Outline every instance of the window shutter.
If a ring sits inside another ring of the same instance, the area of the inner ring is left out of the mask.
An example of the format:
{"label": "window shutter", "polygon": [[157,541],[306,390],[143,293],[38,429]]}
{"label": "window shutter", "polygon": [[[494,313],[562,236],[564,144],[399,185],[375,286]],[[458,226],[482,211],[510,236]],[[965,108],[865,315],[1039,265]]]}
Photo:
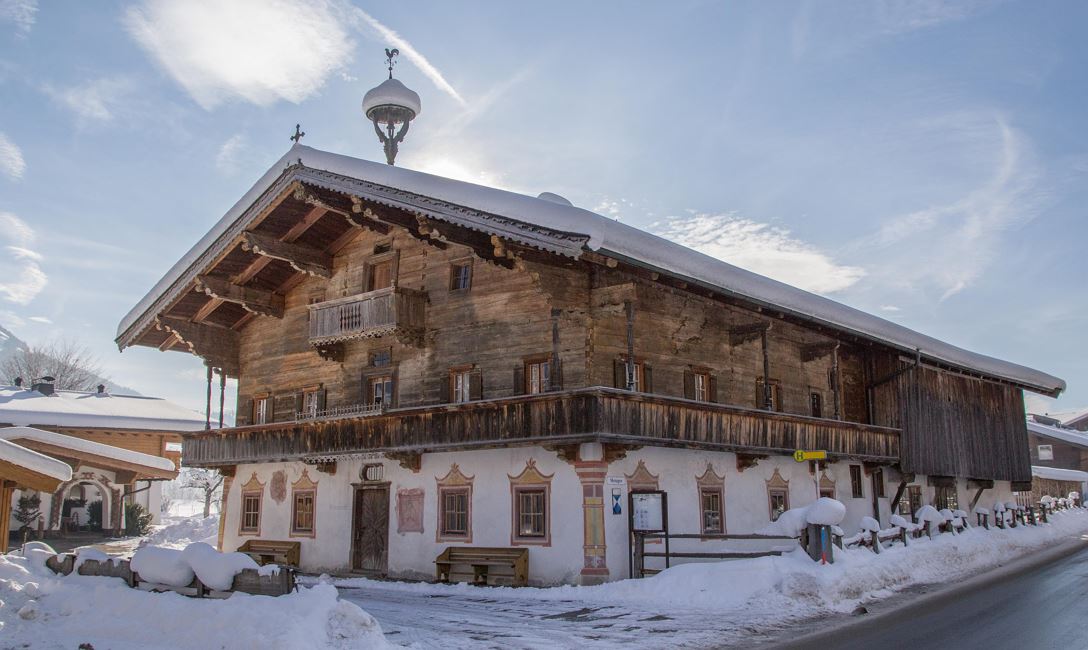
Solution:
{"label": "window shutter", "polygon": [[653,393],[652,367],[647,363],[643,363],[643,376],[645,385],[643,388],[643,392],[648,393]]}
{"label": "window shutter", "polygon": [[447,372],[442,376],[440,388],[440,403],[451,403],[453,400],[450,374]]}
{"label": "window shutter", "polygon": [[471,400],[478,400],[483,399],[483,378],[481,369],[473,369],[470,373],[470,386],[469,388]]}
{"label": "window shutter", "polygon": [[327,389],[323,388],[318,390],[316,399],[317,401],[317,409],[320,411],[324,411],[327,407]]}
{"label": "window shutter", "polygon": [[718,389],[717,378],[713,375],[709,375],[708,397],[708,401],[713,402],[718,402]]}
{"label": "window shutter", "polygon": [[762,379],[757,379],[755,387],[755,402],[756,408],[765,408],[766,406],[765,401],[764,384]]}
{"label": "window shutter", "polygon": [[253,414],[254,406],[253,400],[249,399],[239,400],[236,416],[236,422],[237,426],[245,426],[251,424],[254,420]]}
{"label": "window shutter", "polygon": [[390,375],[392,384],[392,394],[389,407],[394,408],[399,407],[399,368],[394,367],[392,370]]}
{"label": "window shutter", "polygon": [[562,371],[563,367],[562,360],[556,357],[553,361],[554,367],[550,369],[551,375],[551,390],[563,390],[563,376]]}
{"label": "window shutter", "polygon": [[521,395],[525,393],[525,371],[524,364],[520,364],[515,365],[513,371],[513,395]]}
{"label": "window shutter", "polygon": [[[296,414],[304,409],[304,395],[301,391],[295,394],[295,405],[294,410]],[[294,417],[289,419],[295,419]]]}
{"label": "window shutter", "polygon": [[685,370],[683,374],[683,379],[684,397],[687,399],[695,399],[695,374],[690,370]]}
{"label": "window shutter", "polygon": [[625,389],[627,388],[626,362],[621,358],[616,358],[614,361],[614,385],[616,388]]}

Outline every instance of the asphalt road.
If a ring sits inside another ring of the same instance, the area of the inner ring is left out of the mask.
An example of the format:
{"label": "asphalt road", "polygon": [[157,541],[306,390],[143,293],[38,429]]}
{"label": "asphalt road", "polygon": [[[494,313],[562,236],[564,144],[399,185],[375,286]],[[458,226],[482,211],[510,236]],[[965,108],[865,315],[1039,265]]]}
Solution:
{"label": "asphalt road", "polygon": [[817,648],[841,650],[884,648],[968,648],[1034,650],[1088,650],[1088,548],[1082,548],[1052,562],[1020,571],[1010,571],[1010,575],[969,589],[955,589],[925,597],[882,615],[862,615],[875,617],[779,646],[783,648]]}

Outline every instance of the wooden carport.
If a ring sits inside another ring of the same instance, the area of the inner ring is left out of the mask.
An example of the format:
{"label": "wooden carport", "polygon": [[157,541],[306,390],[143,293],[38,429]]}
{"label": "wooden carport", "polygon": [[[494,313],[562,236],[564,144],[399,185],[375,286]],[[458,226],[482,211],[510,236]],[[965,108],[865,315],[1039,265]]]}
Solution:
{"label": "wooden carport", "polygon": [[68,464],[26,448],[11,441],[0,439],[0,553],[7,553],[9,543],[11,508],[14,489],[27,489],[51,493],[62,483],[71,479],[72,471]]}

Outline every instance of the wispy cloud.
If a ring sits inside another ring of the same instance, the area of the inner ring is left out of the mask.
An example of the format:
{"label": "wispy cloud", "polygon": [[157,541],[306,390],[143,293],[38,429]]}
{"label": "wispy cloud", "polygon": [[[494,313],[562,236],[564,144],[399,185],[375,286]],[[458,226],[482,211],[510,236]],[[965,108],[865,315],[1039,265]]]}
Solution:
{"label": "wispy cloud", "polygon": [[133,82],[125,77],[105,77],[93,79],[72,87],[60,88],[50,85],[44,86],[45,92],[61,105],[73,112],[81,122],[108,122],[124,111],[126,100],[134,88]]}
{"label": "wispy cloud", "polygon": [[26,168],[26,164],[21,149],[2,132],[0,132],[0,172],[2,172],[11,178],[16,180],[22,178]]}
{"label": "wispy cloud", "polygon": [[242,100],[264,106],[283,100],[297,104],[319,90],[331,74],[341,69],[350,57],[352,45],[334,4],[320,0],[235,0],[231,2],[216,0],[145,0],[140,5],[129,8],[122,19],[127,31],[202,108],[210,110],[227,101]]}
{"label": "wispy cloud", "polygon": [[351,5],[344,5],[347,13],[357,28],[368,28],[374,31],[381,41],[400,50],[401,54],[414,64],[437,87],[463,106],[468,105],[462,97],[445,78],[441,72],[421,53],[407,40],[391,28],[383,24],[366,12]]}
{"label": "wispy cloud", "polygon": [[30,316],[27,320],[43,324],[53,324],[53,322],[50,318],[42,316]]}
{"label": "wispy cloud", "polygon": [[0,241],[4,242],[4,255],[0,256],[0,299],[20,305],[27,305],[47,285],[47,277],[40,267],[41,255],[30,248],[33,244],[35,237],[33,229],[16,215],[6,212],[0,212]]}
{"label": "wispy cloud", "polygon": [[929,28],[946,23],[965,19],[999,3],[1000,0],[880,0],[870,5],[875,13],[879,28],[885,33],[894,34]]}
{"label": "wispy cloud", "polygon": [[989,177],[954,200],[901,215],[885,221],[876,233],[851,244],[852,249],[881,255],[882,284],[916,291],[934,287],[943,301],[972,285],[995,259],[1007,231],[1031,220],[1038,214],[1049,195],[1040,182],[1041,173],[1031,153],[1028,141],[1000,116],[967,112],[934,121],[930,126],[946,140],[962,139],[972,168],[992,170]]}
{"label": "wispy cloud", "polygon": [[651,230],[664,237],[732,264],[803,289],[823,294],[831,293],[849,288],[866,275],[865,269],[839,264],[828,254],[805,242],[793,237],[789,230],[728,214],[696,214],[686,217],[672,217],[661,223],[651,224]]}
{"label": "wispy cloud", "polygon": [[18,32],[22,34],[28,33],[34,25],[38,8],[37,0],[0,0],[0,22],[9,22],[14,24]]}
{"label": "wispy cloud", "polygon": [[235,134],[223,143],[218,150],[215,161],[216,168],[221,172],[228,175],[232,175],[238,172],[239,168],[239,157],[245,148],[245,137],[241,134]]}

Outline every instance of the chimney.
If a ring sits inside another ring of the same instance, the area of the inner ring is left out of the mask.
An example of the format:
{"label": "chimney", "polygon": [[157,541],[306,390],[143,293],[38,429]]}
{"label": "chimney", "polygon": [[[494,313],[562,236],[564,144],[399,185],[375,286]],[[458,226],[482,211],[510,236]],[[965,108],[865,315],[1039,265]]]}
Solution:
{"label": "chimney", "polygon": [[104,384],[98,384],[97,387],[97,394],[101,396],[106,395],[106,388]]}
{"label": "chimney", "polygon": [[14,381],[14,385],[17,387],[22,387],[23,383],[23,378],[21,377],[16,377]]}
{"label": "chimney", "polygon": [[41,378],[35,383],[32,386],[32,390],[36,391],[47,396],[53,395],[55,391],[54,386],[55,378],[50,376],[46,376]]}

